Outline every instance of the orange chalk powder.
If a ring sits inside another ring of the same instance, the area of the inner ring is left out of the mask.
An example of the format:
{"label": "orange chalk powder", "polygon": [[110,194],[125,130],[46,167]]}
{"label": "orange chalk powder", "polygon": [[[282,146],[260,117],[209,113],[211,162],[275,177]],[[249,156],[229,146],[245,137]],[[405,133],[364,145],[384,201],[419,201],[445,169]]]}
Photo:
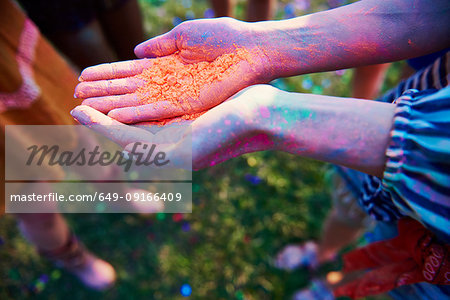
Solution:
{"label": "orange chalk powder", "polygon": [[[239,62],[244,60],[249,61],[250,54],[247,50],[238,48],[235,52],[221,55],[212,62],[184,63],[178,53],[169,56],[153,59],[151,67],[146,69],[136,77],[144,80],[146,84],[138,88],[136,93],[141,100],[141,105],[162,101],[166,101],[174,106],[181,107],[181,102],[185,101],[184,107],[189,106],[188,102],[198,101],[201,89],[205,86],[217,81],[221,81],[235,71]],[[205,112],[185,114],[180,117],[185,120],[192,120],[197,118]],[[162,120],[157,122],[160,126],[171,122]],[[164,109],[170,109],[169,106]]]}

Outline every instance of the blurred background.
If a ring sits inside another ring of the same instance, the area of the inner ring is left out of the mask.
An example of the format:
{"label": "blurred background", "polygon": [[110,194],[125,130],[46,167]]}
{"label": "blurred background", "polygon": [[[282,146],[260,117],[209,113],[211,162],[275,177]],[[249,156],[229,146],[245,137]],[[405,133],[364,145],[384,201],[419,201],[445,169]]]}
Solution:
{"label": "blurred background", "polygon": [[[292,272],[281,271],[273,267],[273,257],[284,245],[319,238],[323,221],[331,205],[330,196],[329,165],[277,152],[262,152],[240,157],[203,171],[193,172],[193,214],[159,214],[147,216],[135,214],[79,214],[65,215],[74,231],[92,251],[112,264],[118,273],[117,285],[106,292],[95,292],[87,289],[74,277],[40,257],[29,243],[19,234],[13,218],[7,215],[0,218],[0,299],[99,299],[204,299],[288,299],[295,291],[308,285],[311,274],[303,269]],[[209,1],[175,0],[139,0],[146,38],[164,33],[185,20],[215,16]],[[275,80],[273,84],[279,88],[290,91],[338,96],[351,96],[352,69]],[[283,19],[329,9],[349,3],[341,0],[293,0],[289,1],[277,1],[275,19]],[[382,92],[394,86],[403,71],[403,63],[393,63],[388,70]],[[244,20],[246,15],[246,1],[238,0],[234,10],[235,17]],[[323,275],[340,267],[340,262],[322,266],[317,273]],[[353,247],[366,243],[363,236]],[[389,299],[382,296],[372,299]]]}

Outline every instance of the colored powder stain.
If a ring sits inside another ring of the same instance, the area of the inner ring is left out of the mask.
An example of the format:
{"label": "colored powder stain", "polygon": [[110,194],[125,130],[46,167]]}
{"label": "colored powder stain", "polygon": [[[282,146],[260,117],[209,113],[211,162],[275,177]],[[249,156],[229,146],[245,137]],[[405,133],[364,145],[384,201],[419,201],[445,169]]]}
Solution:
{"label": "colored powder stain", "polygon": [[201,187],[200,186],[199,184],[194,184],[193,183],[192,188],[193,193],[199,192]]}
{"label": "colored powder stain", "polygon": [[183,222],[182,226],[181,227],[184,232],[186,232],[190,231],[191,227],[189,223],[187,222]]}
{"label": "colored powder stain", "polygon": [[321,86],[313,86],[312,90],[311,90],[313,94],[323,94],[323,90]]}
{"label": "colored powder stain", "polygon": [[157,213],[157,214],[156,216],[157,220],[161,221],[165,219],[166,217],[167,216],[163,213]]}
{"label": "colored powder stain", "polygon": [[179,222],[183,220],[183,214],[179,213],[176,213],[172,215],[172,218],[174,222]]}
{"label": "colored powder stain", "polygon": [[270,116],[270,112],[268,108],[266,107],[261,107],[260,110],[260,114],[262,118],[269,118]]}
{"label": "colored powder stain", "polygon": [[183,284],[180,289],[180,293],[185,297],[189,297],[191,295],[192,291],[192,289],[190,285],[188,284]]}
{"label": "colored powder stain", "polygon": [[[191,102],[199,100],[201,89],[215,82],[223,80],[236,71],[240,62],[250,60],[250,53],[244,49],[239,48],[234,52],[221,55],[212,62],[184,63],[178,53],[168,56],[153,59],[151,67],[146,69],[136,77],[147,83],[139,87],[136,93],[141,101],[141,105],[164,101],[168,103],[163,109],[170,110],[174,107],[182,108],[191,107]],[[206,112],[197,112],[180,116],[182,120],[194,120]],[[162,120],[156,124],[163,125],[168,124],[172,120]]]}
{"label": "colored powder stain", "polygon": [[263,180],[259,177],[255,175],[247,174],[244,177],[245,179],[251,183],[251,184],[256,185],[260,184],[262,181]]}
{"label": "colored powder stain", "polygon": [[47,274],[43,274],[39,277],[39,281],[43,283],[44,284],[46,284],[49,280],[49,276]]}
{"label": "colored powder stain", "polygon": [[241,300],[245,299],[244,298],[244,295],[242,291],[236,291],[236,294],[235,292],[236,299]]}
{"label": "colored powder stain", "polygon": [[62,273],[58,270],[53,270],[50,276],[51,276],[52,280],[56,280],[60,278],[61,274]]}
{"label": "colored powder stain", "polygon": [[210,9],[206,9],[204,13],[204,18],[214,18],[215,14],[214,10],[209,8]]}

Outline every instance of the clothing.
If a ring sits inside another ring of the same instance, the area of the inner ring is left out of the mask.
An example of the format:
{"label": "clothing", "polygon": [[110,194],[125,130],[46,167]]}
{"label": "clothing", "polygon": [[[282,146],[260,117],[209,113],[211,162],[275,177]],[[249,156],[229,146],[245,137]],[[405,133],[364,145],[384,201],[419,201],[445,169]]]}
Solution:
{"label": "clothing", "polygon": [[448,275],[450,271],[450,244],[444,244],[439,241],[434,234],[417,221],[411,218],[406,217],[397,221],[398,235],[393,238],[374,242],[346,253],[343,257],[344,272],[367,270],[364,274],[333,289],[333,293],[336,297],[345,296],[356,299],[370,295],[378,294],[390,291],[398,287],[423,282],[427,282],[437,285],[449,284]]}
{"label": "clothing", "polygon": [[[405,216],[410,216],[419,221],[439,237],[442,242],[448,243],[450,236],[450,119],[450,89],[449,85],[450,77],[450,51],[448,51],[432,64],[418,72],[384,95],[379,101],[388,102],[395,102],[397,106],[393,123],[392,138],[386,153],[388,159],[383,179],[368,175],[364,175],[358,199],[359,203],[364,210],[378,221],[393,222]],[[421,299],[433,299],[444,298],[450,294],[450,286],[435,286],[424,283],[394,289],[391,293],[395,295],[395,299],[416,299],[410,295],[416,294]],[[340,173],[347,174],[352,174],[357,171],[339,167]],[[352,180],[351,187],[361,181]],[[351,178],[349,175],[342,178]],[[436,294],[441,297],[435,298]]]}
{"label": "clothing", "polygon": [[[435,285],[425,282],[424,282],[414,284],[401,286],[389,292],[389,296],[396,300],[428,300],[445,299],[450,297],[450,290],[448,286],[440,285]],[[370,243],[390,239],[395,237],[398,235],[397,222],[388,222],[378,221],[372,231],[365,234],[366,240]]]}
{"label": "clothing", "polygon": [[450,48],[447,48],[440,51],[426,55],[419,57],[414,58],[407,60],[408,65],[410,66],[417,71],[418,71],[430,65],[431,64],[437,59],[443,55],[450,50]]}
{"label": "clothing", "polygon": [[449,85],[450,81],[450,50],[449,50],[426,67],[418,71],[407,79],[401,82],[394,88],[385,93],[378,101],[391,103],[402,95],[407,89],[416,89],[420,91],[423,91],[427,89],[441,89]]}
{"label": "clothing", "polygon": [[[343,177],[347,183],[355,192],[359,203],[365,212],[377,220],[386,222],[396,220],[404,216],[404,215],[395,205],[391,200],[387,191],[383,188],[381,179],[374,176],[367,175],[353,170],[341,167],[337,167],[338,171]],[[450,51],[448,51],[427,67],[422,69],[406,80],[402,81],[399,85],[386,93],[378,101],[391,103],[402,95],[402,93],[408,89],[426,90],[427,89],[439,89],[448,85],[449,81],[450,65]],[[355,180],[351,178],[358,178],[362,176],[362,179]]]}
{"label": "clothing", "polygon": [[[365,175],[358,200],[363,209],[370,215],[378,220],[387,221],[393,221],[405,215],[411,215],[411,212],[403,206],[402,208],[392,201],[391,196],[383,185],[381,179],[369,175]],[[426,90],[429,89],[440,89],[449,85],[450,63],[450,50],[446,54],[437,59],[434,63],[418,72],[406,80],[402,82],[395,88],[386,93],[380,100],[384,102],[392,102],[396,99],[404,99],[400,97],[403,92],[408,89]],[[440,115],[444,121],[438,124],[440,129],[442,125],[443,130],[448,132],[448,120],[445,121],[445,115],[446,111],[443,106],[438,105],[436,108],[442,110],[439,112],[434,111],[434,115],[430,115],[432,119],[436,115]],[[442,237],[448,236],[448,225],[446,234],[442,234],[442,228],[436,227],[429,223],[424,224]],[[443,164],[438,173],[447,174],[450,172],[447,165]],[[420,212],[429,216],[426,219],[434,218],[432,212],[428,212],[422,208]],[[449,136],[444,134],[440,139],[441,143],[445,143]],[[446,181],[441,177],[442,184],[449,184],[449,180]],[[421,126],[416,122],[411,122],[411,126]],[[434,165],[427,165],[432,171]],[[419,158],[422,160],[429,158],[428,156]],[[422,198],[423,202],[427,204],[426,200]],[[444,211],[449,218],[448,211]],[[447,197],[446,203],[450,202]],[[436,136],[434,133],[428,133]],[[400,102],[404,104],[404,100]],[[421,179],[426,178],[422,176]]]}
{"label": "clothing", "polygon": [[393,126],[391,133],[391,141],[386,152],[387,161],[383,179],[383,189],[389,193],[392,201],[402,214],[410,216],[421,222],[444,240],[450,241],[450,86],[436,92],[428,90],[422,92],[414,91],[405,93],[396,100],[396,107]]}
{"label": "clothing", "polygon": [[[4,183],[5,165],[5,125],[71,125],[75,123],[69,112],[77,105],[81,102],[73,98],[73,91],[78,81],[76,74],[40,33],[37,27],[26,17],[17,4],[11,1],[0,1],[0,110],[0,166],[1,179]],[[0,192],[0,213],[4,213],[4,185],[2,182]],[[34,138],[25,135],[16,138],[19,140],[30,139]],[[77,139],[74,135],[73,142],[77,144]]]}

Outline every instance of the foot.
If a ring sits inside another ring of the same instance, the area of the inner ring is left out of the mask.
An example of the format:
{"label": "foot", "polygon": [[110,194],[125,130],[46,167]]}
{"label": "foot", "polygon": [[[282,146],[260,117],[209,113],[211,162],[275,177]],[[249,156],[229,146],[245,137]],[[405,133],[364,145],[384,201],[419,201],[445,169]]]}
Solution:
{"label": "foot", "polygon": [[70,272],[76,276],[84,285],[92,289],[102,291],[100,290],[105,290],[113,286],[116,280],[116,273],[112,265],[88,252],[85,255],[85,262],[81,265],[76,267],[70,268],[72,267],[65,268]]}
{"label": "foot", "polygon": [[289,245],[283,248],[277,255],[275,261],[275,267],[286,270],[293,270],[297,268],[304,267],[311,269],[317,268],[318,264],[318,245],[314,242],[307,242],[300,245]]}
{"label": "foot", "polygon": [[109,288],[116,282],[116,273],[113,267],[108,263],[89,252],[78,240],[73,234],[71,234],[66,244],[58,249],[48,251],[39,251],[43,256],[54,262],[57,266],[65,269],[76,276],[86,286],[95,290],[104,290]]}

